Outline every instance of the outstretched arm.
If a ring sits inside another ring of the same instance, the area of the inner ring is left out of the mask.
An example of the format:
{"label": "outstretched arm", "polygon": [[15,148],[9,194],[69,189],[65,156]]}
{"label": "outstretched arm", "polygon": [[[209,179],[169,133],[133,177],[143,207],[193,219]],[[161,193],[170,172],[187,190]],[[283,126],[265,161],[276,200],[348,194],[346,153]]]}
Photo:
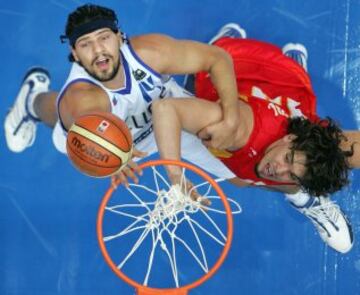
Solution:
{"label": "outstretched arm", "polygon": [[69,129],[75,120],[79,117],[83,115],[91,113],[97,111],[107,112],[111,112],[111,107],[106,93],[99,86],[93,85],[89,83],[84,82],[80,82],[72,85],[68,88],[60,102],[59,109],[59,114],[65,127]]}
{"label": "outstretched arm", "polygon": [[208,72],[216,89],[220,99],[222,110],[222,116],[215,122],[206,127],[206,136],[211,139],[206,141],[206,145],[220,149],[226,149],[233,145],[233,141],[239,120],[239,115],[237,111],[237,107],[238,95],[236,81],[231,57],[226,51],[218,47],[187,40],[176,40],[166,36],[160,35],[147,35],[132,39],[132,43],[139,56],[154,69],[163,74],[191,74],[203,71]]}
{"label": "outstretched arm", "polygon": [[[153,121],[155,137],[161,158],[176,160],[180,160],[181,156],[181,130],[183,129],[191,133],[195,134],[204,127],[215,122],[218,122],[222,117],[222,111],[220,106],[215,103],[193,98],[185,98],[183,99],[165,99],[154,102],[152,110],[153,114]],[[175,183],[177,179],[181,174],[181,168],[176,166],[167,168],[170,179]]]}
{"label": "outstretched arm", "polygon": [[[80,116],[94,112],[111,112],[111,108],[106,92],[99,87],[85,82],[79,82],[81,83],[76,83],[70,86],[65,93],[60,103],[59,110],[59,114],[66,129],[69,129],[76,120]],[[123,184],[128,185],[128,177],[132,179],[136,184],[138,181],[136,174],[141,174],[141,171],[136,163],[131,159],[125,167],[113,177],[114,183],[118,180]],[[133,157],[144,157],[146,154],[135,149],[133,151]]]}

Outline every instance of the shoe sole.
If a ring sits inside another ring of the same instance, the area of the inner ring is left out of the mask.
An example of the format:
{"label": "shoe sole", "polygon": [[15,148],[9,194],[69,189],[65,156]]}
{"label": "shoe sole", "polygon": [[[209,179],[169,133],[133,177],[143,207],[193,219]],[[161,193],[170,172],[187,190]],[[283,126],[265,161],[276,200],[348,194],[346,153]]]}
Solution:
{"label": "shoe sole", "polygon": [[208,44],[212,44],[216,41],[221,38],[222,34],[222,33],[226,28],[230,28],[235,30],[239,32],[243,39],[245,39],[247,36],[246,31],[237,24],[235,23],[229,23],[220,28],[220,29],[216,35],[208,42]]}
{"label": "shoe sole", "polygon": [[297,43],[289,43],[285,45],[284,46],[282,49],[283,54],[285,55],[287,52],[292,51],[298,51],[302,52],[305,56],[306,60],[308,57],[308,53],[306,48],[303,44]]}
{"label": "shoe sole", "polygon": [[31,75],[36,72],[41,73],[45,75],[46,75],[49,80],[51,79],[50,73],[45,69],[41,67],[37,67],[38,66],[34,67],[31,67],[27,72],[24,77],[22,82],[26,82],[24,81]]}

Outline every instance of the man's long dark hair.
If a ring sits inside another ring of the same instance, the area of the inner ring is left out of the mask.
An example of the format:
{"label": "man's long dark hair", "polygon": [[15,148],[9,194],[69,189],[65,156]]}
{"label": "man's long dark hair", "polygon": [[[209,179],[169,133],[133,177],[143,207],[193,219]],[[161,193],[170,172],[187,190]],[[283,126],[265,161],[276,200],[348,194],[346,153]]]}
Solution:
{"label": "man's long dark hair", "polygon": [[[67,21],[65,29],[65,35],[61,37],[69,38],[77,28],[87,23],[97,20],[101,19],[108,20],[114,22],[117,26],[118,20],[115,12],[108,8],[97,5],[91,4],[86,4],[79,7],[69,15]],[[74,62],[74,58],[70,52],[69,61]],[[113,29],[114,33],[118,33],[118,29]],[[70,44],[73,46],[75,44]]]}
{"label": "man's long dark hair", "polygon": [[341,129],[331,118],[327,118],[314,123],[309,120],[300,117],[289,119],[288,133],[296,136],[292,143],[292,151],[300,151],[304,153],[306,157],[306,171],[304,176],[298,180],[303,190],[314,196],[327,195],[336,192],[348,184],[348,172],[350,168],[347,158],[353,155],[353,147],[348,151],[343,151],[340,147],[341,141],[346,140]]}

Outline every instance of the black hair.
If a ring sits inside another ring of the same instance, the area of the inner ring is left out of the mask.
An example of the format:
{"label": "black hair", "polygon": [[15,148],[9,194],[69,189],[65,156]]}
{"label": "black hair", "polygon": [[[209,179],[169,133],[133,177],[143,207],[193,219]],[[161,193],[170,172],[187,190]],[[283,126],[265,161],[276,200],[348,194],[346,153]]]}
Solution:
{"label": "black hair", "polygon": [[289,119],[288,133],[295,135],[291,147],[292,151],[299,151],[304,153],[306,157],[306,171],[304,176],[298,179],[302,189],[311,195],[318,196],[326,196],[339,190],[348,184],[348,172],[350,168],[347,158],[353,155],[354,150],[353,145],[349,151],[345,151],[340,148],[340,141],[347,140],[337,123],[330,118],[319,120],[315,123],[307,119],[300,117]]}
{"label": "black hair", "polygon": [[[65,30],[65,35],[60,37],[63,43],[64,39],[69,39],[72,47],[74,48],[76,42],[72,38],[79,28],[87,24],[91,23],[95,21],[103,20],[111,23],[110,28],[114,33],[118,33],[119,31],[117,27],[118,23],[117,17],[114,11],[108,8],[97,5],[91,4],[86,4],[75,9],[76,10],[69,14],[66,25]],[[75,61],[73,56],[70,52],[69,61],[73,62]]]}

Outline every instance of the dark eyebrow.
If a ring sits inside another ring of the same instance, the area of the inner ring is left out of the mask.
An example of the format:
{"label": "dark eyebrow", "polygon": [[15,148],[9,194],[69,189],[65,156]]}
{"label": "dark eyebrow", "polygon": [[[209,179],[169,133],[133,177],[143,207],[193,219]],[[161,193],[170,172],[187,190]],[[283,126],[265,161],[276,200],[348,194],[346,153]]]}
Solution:
{"label": "dark eyebrow", "polygon": [[[295,150],[291,150],[290,155],[289,164],[293,165],[294,163]],[[299,183],[298,184],[300,183],[300,177],[299,177],[295,174],[294,173],[290,173],[290,177],[295,181]]]}
{"label": "dark eyebrow", "polygon": [[75,42],[78,43],[85,40],[89,39],[89,37],[87,36],[83,36],[81,37]]}
{"label": "dark eyebrow", "polygon": [[[109,28],[104,28],[104,29],[96,33],[96,37],[98,35],[102,35],[100,34],[111,31]],[[81,37],[76,41],[79,42],[89,39],[90,37],[87,36],[83,36]]]}
{"label": "dark eyebrow", "polygon": [[99,35],[106,32],[110,32],[111,30],[108,28],[104,28],[104,29],[100,31],[95,35]]}

